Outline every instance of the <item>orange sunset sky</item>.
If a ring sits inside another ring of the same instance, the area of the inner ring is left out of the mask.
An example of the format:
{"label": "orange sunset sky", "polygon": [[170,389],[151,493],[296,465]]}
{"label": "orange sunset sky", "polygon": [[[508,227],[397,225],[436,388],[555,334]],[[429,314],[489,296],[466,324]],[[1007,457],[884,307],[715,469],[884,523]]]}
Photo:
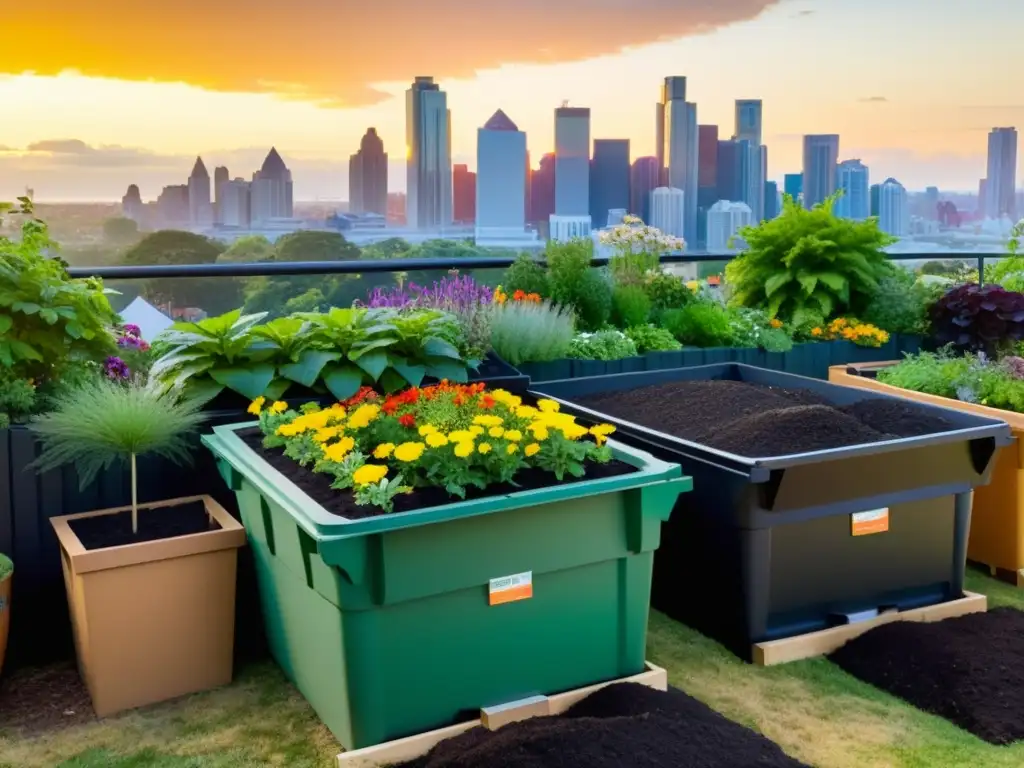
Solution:
{"label": "orange sunset sky", "polygon": [[293,169],[297,199],[347,198],[347,160],[367,127],[376,125],[392,158],[391,189],[404,188],[404,90],[415,75],[433,74],[447,91],[453,118],[453,161],[474,164],[475,130],[500,106],[526,131],[533,162],[553,146],[553,110],[562,100],[592,108],[594,138],[631,138],[633,157],[654,153],[654,103],[664,75],[686,75],[700,123],[718,123],[727,138],[732,128],[733,99],[763,98],[770,179],[800,170],[800,136],[805,133],[840,133],[840,158],[859,157],[871,167],[872,182],[893,175],[914,190],[933,183],[945,189],[974,190],[985,169],[986,134],[991,127],[1024,123],[1024,75],[1018,39],[1024,23],[1023,0],[459,0],[290,0],[180,0],[171,4],[130,0],[39,0],[30,4],[7,4],[0,19],[0,199],[33,187],[39,200],[117,200],[130,182],[139,183],[144,199],[154,199],[163,184],[182,182],[199,152],[210,167],[226,163],[234,176],[249,176],[273,144]]}

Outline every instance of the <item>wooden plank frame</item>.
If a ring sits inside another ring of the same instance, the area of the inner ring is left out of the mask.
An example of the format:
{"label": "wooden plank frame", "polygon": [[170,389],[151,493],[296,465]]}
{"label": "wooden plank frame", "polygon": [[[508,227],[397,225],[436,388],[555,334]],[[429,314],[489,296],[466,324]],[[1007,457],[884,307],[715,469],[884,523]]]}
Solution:
{"label": "wooden plank frame", "polygon": [[831,653],[849,641],[874,628],[896,621],[910,621],[928,623],[987,610],[987,598],[982,595],[965,591],[962,598],[901,612],[897,611],[886,612],[872,619],[826,629],[788,638],[754,644],[752,650],[753,663],[760,666],[768,666],[806,659]]}
{"label": "wooden plank frame", "polygon": [[502,705],[483,709],[479,719],[352,751],[339,754],[337,760],[337,768],[379,768],[412,760],[424,755],[440,742],[459,735],[478,726],[494,730],[508,724],[538,716],[559,715],[589,695],[608,685],[626,682],[643,684],[658,690],[667,690],[667,674],[665,670],[648,662],[645,671],[633,676],[589,686],[550,696],[536,696]]}

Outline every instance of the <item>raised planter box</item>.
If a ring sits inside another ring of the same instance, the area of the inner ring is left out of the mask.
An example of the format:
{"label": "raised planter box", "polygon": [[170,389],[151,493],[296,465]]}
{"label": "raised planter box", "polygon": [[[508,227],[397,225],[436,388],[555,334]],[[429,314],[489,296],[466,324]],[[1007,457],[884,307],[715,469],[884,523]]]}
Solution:
{"label": "raised planter box", "polygon": [[[268,639],[275,659],[346,749],[355,749],[457,723],[466,712],[535,695],[546,695],[643,672],[653,553],[659,544],[661,524],[669,515],[679,494],[692,486],[677,466],[611,441],[616,458],[638,468],[635,473],[355,520],[331,515],[244,443],[238,432],[253,423],[220,426],[202,439],[220,461],[222,474],[236,495],[255,559]],[[523,600],[502,602],[503,580],[514,575],[531,585]]]}
{"label": "raised planter box", "polygon": [[878,370],[896,363],[883,363],[835,366],[829,370],[829,380],[834,383],[954,409],[962,412],[1007,422],[1015,439],[1013,443],[1000,450],[994,464],[990,483],[975,490],[974,495],[967,558],[989,567],[993,574],[1020,587],[1024,587],[1024,439],[1024,414],[1016,413],[903,389],[880,382],[874,377]]}
{"label": "raised planter box", "polygon": [[[556,399],[582,422],[607,421],[618,426],[617,438],[679,464],[694,481],[694,492],[681,497],[656,557],[651,605],[719,640],[742,658],[753,659],[753,645],[865,619],[890,610],[906,610],[962,598],[972,488],[986,483],[996,448],[1009,440],[1009,428],[1000,421],[948,409],[934,409],[956,428],[950,432],[794,455],[755,459],[723,452],[575,405],[574,398],[682,381],[721,379],[815,391],[837,406],[881,396],[796,376],[734,364],[554,382],[536,386],[537,393]],[[887,509],[888,531],[857,536],[852,514]],[[665,408],[687,408],[687,402],[666,402]]]}

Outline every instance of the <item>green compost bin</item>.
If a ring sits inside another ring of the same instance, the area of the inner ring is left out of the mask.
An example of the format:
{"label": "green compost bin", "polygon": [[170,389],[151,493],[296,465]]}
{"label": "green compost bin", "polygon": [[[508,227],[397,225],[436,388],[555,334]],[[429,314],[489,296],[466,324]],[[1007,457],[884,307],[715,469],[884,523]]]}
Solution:
{"label": "green compost bin", "polygon": [[[643,671],[654,550],[679,494],[692,488],[677,464],[659,461],[648,453],[610,441],[615,457],[638,468],[634,473],[357,520],[332,515],[261,458],[237,433],[254,423],[218,426],[202,440],[216,457],[223,477],[234,491],[253,552],[268,641],[277,662],[346,749],[356,749],[452,724],[484,708],[535,695],[547,695]],[[508,602],[507,578],[528,574],[533,596]]]}

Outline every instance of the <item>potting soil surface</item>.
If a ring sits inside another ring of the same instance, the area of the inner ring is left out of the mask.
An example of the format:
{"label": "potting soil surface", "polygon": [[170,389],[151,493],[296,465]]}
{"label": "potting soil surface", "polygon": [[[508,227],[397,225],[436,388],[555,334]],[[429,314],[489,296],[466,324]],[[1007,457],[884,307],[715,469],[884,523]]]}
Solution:
{"label": "potting soil surface", "polygon": [[[340,491],[331,487],[333,479],[330,475],[311,471],[284,455],[283,449],[265,449],[262,444],[264,436],[256,427],[239,430],[236,434],[261,457],[330,513],[350,519],[360,519],[386,514],[380,507],[358,505],[350,491]],[[494,484],[483,490],[471,487],[466,489],[466,500],[498,496],[523,491],[629,474],[638,471],[634,466],[613,459],[607,463],[588,462],[585,466],[586,474],[583,478],[566,477],[560,482],[553,474],[537,469],[522,470],[515,477],[515,484]],[[449,495],[442,487],[416,488],[412,493],[399,495],[394,498],[394,512],[408,512],[465,500]]]}
{"label": "potting soil surface", "polygon": [[997,608],[985,613],[977,613],[933,623],[894,622],[869,631],[831,654],[830,659],[848,673],[923,710],[947,719],[973,734],[993,744],[1004,744],[1024,739],[1024,619],[1024,613],[1010,608]]}
{"label": "potting soil surface", "polygon": [[786,755],[775,743],[717,713],[681,691],[672,689],[664,693],[636,683],[620,683],[602,688],[559,716],[534,718],[489,731],[480,726],[437,745],[427,755],[404,764],[406,768],[807,768],[804,764]]}
{"label": "potting soil surface", "polygon": [[85,549],[89,550],[165,539],[219,529],[220,525],[211,519],[202,501],[194,501],[178,505],[138,510],[138,532],[133,534],[130,512],[74,519],[68,524]]}
{"label": "potting soil surface", "polygon": [[751,457],[769,457],[824,450],[947,431],[954,428],[948,420],[916,404],[880,398],[867,398],[847,406],[834,406],[825,398],[809,390],[789,389],[725,380],[675,382],[625,391],[604,393],[579,399],[579,405],[687,440],[734,454]]}

